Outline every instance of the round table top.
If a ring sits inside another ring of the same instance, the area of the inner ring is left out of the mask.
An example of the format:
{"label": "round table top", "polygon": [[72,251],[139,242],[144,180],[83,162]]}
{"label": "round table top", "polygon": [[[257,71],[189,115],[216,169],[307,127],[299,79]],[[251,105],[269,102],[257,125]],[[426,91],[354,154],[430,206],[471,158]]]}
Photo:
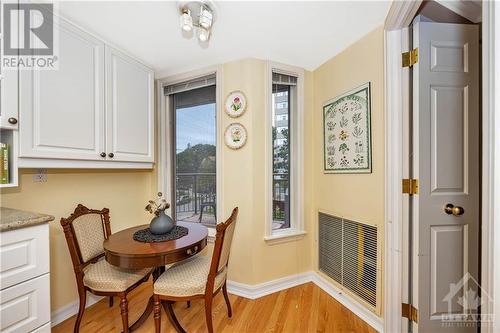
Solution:
{"label": "round table top", "polygon": [[185,259],[201,251],[207,245],[208,228],[200,224],[179,222],[177,224],[185,227],[189,230],[187,235],[175,240],[151,243],[135,241],[132,235],[137,231],[148,227],[148,225],[143,225],[126,229],[113,234],[103,243],[106,259],[109,263],[122,268],[153,268],[177,262]]}

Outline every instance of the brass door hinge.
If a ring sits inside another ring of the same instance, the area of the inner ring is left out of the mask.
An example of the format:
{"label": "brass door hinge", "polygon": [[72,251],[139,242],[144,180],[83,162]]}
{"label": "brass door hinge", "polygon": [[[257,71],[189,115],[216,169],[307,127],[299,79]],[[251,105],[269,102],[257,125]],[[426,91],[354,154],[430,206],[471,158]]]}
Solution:
{"label": "brass door hinge", "polygon": [[407,52],[402,53],[402,67],[411,67],[418,62],[418,48],[416,48]]}
{"label": "brass door hinge", "polygon": [[402,303],[402,317],[407,318],[411,321],[417,323],[418,323],[418,310],[415,308],[410,304]]}
{"label": "brass door hinge", "polygon": [[416,179],[403,179],[402,182],[402,193],[413,195],[414,194],[418,194],[419,187],[418,184],[418,180]]}

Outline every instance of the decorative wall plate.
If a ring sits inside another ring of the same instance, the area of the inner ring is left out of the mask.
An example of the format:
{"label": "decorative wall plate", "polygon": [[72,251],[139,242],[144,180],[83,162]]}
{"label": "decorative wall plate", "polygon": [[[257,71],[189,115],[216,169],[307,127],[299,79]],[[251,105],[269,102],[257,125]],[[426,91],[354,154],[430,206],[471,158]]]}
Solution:
{"label": "decorative wall plate", "polygon": [[247,105],[247,100],[243,92],[239,91],[235,91],[230,93],[226,99],[225,106],[225,112],[231,117],[235,118],[240,116],[245,112]]}
{"label": "decorative wall plate", "polygon": [[244,146],[246,142],[247,138],[247,131],[245,127],[239,123],[232,123],[225,129],[225,142],[228,147],[232,149],[238,149]]}

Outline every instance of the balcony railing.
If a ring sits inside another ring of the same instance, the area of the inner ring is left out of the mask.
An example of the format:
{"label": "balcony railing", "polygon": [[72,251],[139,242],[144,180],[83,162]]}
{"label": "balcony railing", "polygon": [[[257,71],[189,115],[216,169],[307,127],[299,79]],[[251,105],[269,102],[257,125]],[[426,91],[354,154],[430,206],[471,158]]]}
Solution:
{"label": "balcony railing", "polygon": [[209,225],[216,225],[216,173],[176,173],[176,216],[179,221],[198,222]]}
{"label": "balcony railing", "polygon": [[290,216],[289,193],[289,177],[288,173],[273,173],[273,229],[277,229],[288,228],[290,225],[290,221],[289,216]]}
{"label": "balcony railing", "polygon": [[[208,225],[214,225],[217,223],[216,216],[216,173],[176,173],[176,216],[178,221],[196,222]],[[273,173],[273,228],[276,229],[286,228],[290,226],[289,217],[289,178],[288,173]]]}

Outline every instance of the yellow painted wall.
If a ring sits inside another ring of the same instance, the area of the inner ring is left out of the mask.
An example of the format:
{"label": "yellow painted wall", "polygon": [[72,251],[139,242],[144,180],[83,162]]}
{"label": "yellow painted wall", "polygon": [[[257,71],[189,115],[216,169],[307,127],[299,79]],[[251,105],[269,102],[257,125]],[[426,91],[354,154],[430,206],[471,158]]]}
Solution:
{"label": "yellow painted wall", "polygon": [[[233,90],[244,90],[248,100],[248,108],[245,114],[236,120],[223,115],[222,127],[219,132],[222,138],[224,130],[231,122],[238,121],[246,127],[249,134],[247,145],[236,151],[224,146],[222,152],[223,175],[222,188],[224,214],[219,219],[227,217],[234,206],[241,207],[230,259],[229,278],[239,283],[254,284],[317,269],[316,230],[318,209],[324,209],[342,216],[379,225],[383,236],[384,182],[383,31],[381,27],[363,38],[313,72],[305,72],[304,163],[304,223],[307,234],[304,238],[280,244],[270,245],[264,241],[265,229],[264,177],[265,167],[264,133],[266,61],[254,59],[244,59],[222,65],[222,94],[223,100]],[[49,170],[48,183],[33,183],[33,170],[20,170],[20,187],[1,190],[1,206],[53,214],[57,219],[50,224],[51,258],[51,306],[54,311],[76,300],[77,296],[71,262],[59,221],[61,217],[69,215],[76,204],[81,203],[97,208],[108,207],[111,211],[112,228],[116,231],[149,221],[149,216],[144,210],[144,203],[156,193],[156,173],[150,170]],[[372,115],[373,173],[368,175],[324,175],[322,167],[322,106],[324,102],[346,91],[368,81],[372,82]]]}
{"label": "yellow painted wall", "polygon": [[112,170],[49,170],[47,183],[34,183],[33,178],[34,170],[20,170],[20,187],[1,190],[1,206],[8,207],[49,214],[55,216],[55,220],[50,223],[50,260],[51,282],[51,307],[54,311],[78,299],[75,278],[64,234],[59,222],[60,218],[69,216],[79,202],[89,207],[98,209],[106,207],[110,209],[111,226],[113,232],[132,226],[147,223],[150,215],[144,209],[145,204],[150,197],[150,179],[152,172],[135,170],[124,171]]}
{"label": "yellow painted wall", "polygon": [[[263,194],[264,190],[264,129],[262,125],[265,109],[265,61],[253,59],[246,59],[223,65],[223,98],[233,90],[243,90],[249,101],[248,111],[238,120],[246,126],[249,134],[249,139],[245,147],[237,151],[224,147],[222,161],[224,170],[223,181],[223,218],[228,217],[232,208],[236,205],[240,207],[239,219],[232,249],[229,276],[231,280],[243,283],[254,284],[306,271],[311,270],[310,248],[312,241],[312,234],[300,240],[271,246],[264,242],[265,227]],[[37,170],[20,170],[20,187],[1,190],[1,205],[9,207],[51,214],[57,218],[50,224],[51,284],[51,302],[52,312],[77,300],[76,285],[66,242],[58,219],[69,215],[79,202],[93,208],[109,207],[111,211],[112,229],[116,231],[135,225],[146,223],[150,218],[144,207],[147,200],[155,196],[157,183],[155,170],[132,170],[128,171],[110,170],[49,170],[47,183],[33,183],[33,175]],[[307,111],[312,107],[312,74],[306,73],[306,93]],[[223,115],[223,125],[219,133],[222,138],[225,127],[235,120]],[[310,136],[312,129],[312,117],[306,116],[306,136]],[[306,188],[308,201],[311,197],[312,182],[308,181]],[[312,159],[308,156],[306,164],[307,175],[312,169]],[[306,155],[311,153],[312,149],[306,149]]]}
{"label": "yellow painted wall", "polygon": [[[379,239],[383,244],[384,234],[384,127],[384,54],[383,27],[381,26],[363,37],[341,53],[325,63],[313,72],[314,78],[314,118],[313,125],[314,169],[313,173],[314,183],[314,198],[313,203],[315,218],[318,210],[330,212],[338,216],[358,221],[378,225]],[[323,174],[323,128],[322,107],[326,101],[367,82],[371,82],[372,167],[373,172],[369,174]],[[317,270],[317,250],[312,251],[314,266]],[[317,223],[313,223],[312,233],[317,234]]]}
{"label": "yellow painted wall", "polygon": [[[311,270],[310,248],[312,243],[312,236],[308,234],[303,239],[281,244],[270,245],[264,241],[265,229],[265,204],[264,200],[265,182],[265,127],[263,126],[266,109],[265,99],[266,61],[254,59],[244,59],[223,65],[223,97],[227,96],[233,90],[243,90],[248,100],[248,108],[244,115],[236,120],[223,115],[223,129],[232,122],[238,121],[246,127],[249,136],[247,144],[239,150],[232,150],[224,146],[223,153],[223,208],[226,217],[235,205],[239,206],[240,210],[228,274],[230,279],[242,283],[255,284]],[[308,88],[305,95],[307,112],[308,116],[312,105],[312,75],[307,72],[305,84]],[[312,130],[312,117],[307,116],[305,120],[305,136],[310,135]],[[311,158],[306,158],[305,173],[312,169]],[[311,181],[306,188],[307,194],[311,193]],[[305,149],[308,155],[311,149]]]}

